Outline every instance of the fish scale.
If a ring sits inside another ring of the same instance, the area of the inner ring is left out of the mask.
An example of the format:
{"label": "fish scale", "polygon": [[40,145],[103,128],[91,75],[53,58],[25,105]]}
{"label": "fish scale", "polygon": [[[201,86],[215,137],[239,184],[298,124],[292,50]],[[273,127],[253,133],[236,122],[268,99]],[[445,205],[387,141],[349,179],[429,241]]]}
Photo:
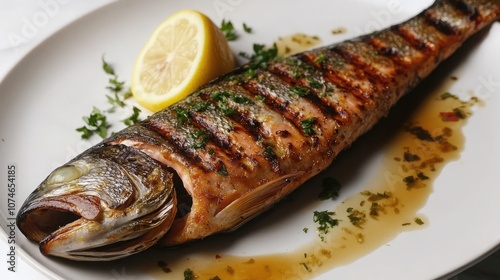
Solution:
{"label": "fish scale", "polygon": [[[113,146],[136,151],[133,157],[144,162],[139,178],[126,181],[123,189],[142,190],[148,205],[128,199],[126,204],[110,207],[101,206],[102,217],[99,223],[85,218],[84,211],[96,207],[95,200],[73,199],[61,202],[60,197],[80,178],[64,177],[57,168],[49,178],[59,176],[57,197],[49,191],[52,183],[48,179],[28,198],[18,215],[18,227],[29,238],[37,242],[43,239],[40,246],[43,253],[73,259],[90,261],[117,259],[145,249],[154,244],[171,246],[199,239],[220,232],[233,230],[272,206],[303,183],[329,166],[338,154],[377,123],[404,94],[413,88],[473,34],[500,17],[500,2],[496,0],[437,0],[433,5],[413,18],[392,27],[343,42],[268,62],[265,67],[249,71],[246,65],[207,84],[185,99],[114,135],[65,165],[73,172],[87,176],[78,166],[96,164],[91,160],[102,152],[113,153]],[[35,218],[48,214],[57,213],[61,220],[60,229],[52,232],[57,222],[46,228]],[[132,170],[109,166],[109,172],[97,176],[134,177]],[[95,232],[85,232],[85,228],[72,226],[92,222]],[[133,220],[127,221],[123,211],[130,211],[128,207],[135,207]],[[103,240],[102,235],[111,229],[116,233],[111,240]],[[135,223],[141,228],[141,234],[130,233]],[[169,193],[168,197],[155,194],[160,188]],[[75,236],[83,236],[77,244],[71,243]],[[149,226],[143,220],[157,221]],[[85,238],[91,241],[86,249]],[[114,241],[120,246],[110,246]],[[97,185],[88,188],[100,189]]]}

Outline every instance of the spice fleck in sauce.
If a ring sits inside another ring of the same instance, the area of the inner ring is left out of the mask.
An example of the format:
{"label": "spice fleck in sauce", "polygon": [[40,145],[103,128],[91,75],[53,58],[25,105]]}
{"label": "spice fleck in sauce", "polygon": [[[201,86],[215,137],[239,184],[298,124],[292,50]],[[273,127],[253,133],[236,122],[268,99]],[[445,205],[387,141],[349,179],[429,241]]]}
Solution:
{"label": "spice fleck in sauce", "polygon": [[[286,254],[274,254],[254,256],[207,255],[174,263],[170,267],[165,260],[161,262],[154,276],[161,278],[183,279],[186,270],[199,279],[310,279],[334,268],[352,262],[386,244],[403,231],[424,228],[430,221],[418,214],[432,191],[433,182],[446,163],[457,158],[464,143],[464,137],[461,130],[471,113],[471,107],[478,103],[478,99],[473,97],[466,101],[462,101],[442,88],[427,96],[397,129],[395,135],[383,149],[382,162],[374,178],[369,178],[370,185],[363,186],[364,190],[345,199],[334,208],[326,210],[336,213],[332,217],[339,221],[338,225],[333,227],[325,234],[318,233],[315,228],[304,229],[304,234],[318,235],[315,241]],[[451,77],[449,83],[457,79]]]}
{"label": "spice fleck in sauce", "polygon": [[310,49],[315,46],[320,45],[321,41],[319,37],[314,35],[309,35],[301,33],[296,33],[289,36],[280,37],[275,41],[276,45],[279,55],[286,56],[305,51]]}

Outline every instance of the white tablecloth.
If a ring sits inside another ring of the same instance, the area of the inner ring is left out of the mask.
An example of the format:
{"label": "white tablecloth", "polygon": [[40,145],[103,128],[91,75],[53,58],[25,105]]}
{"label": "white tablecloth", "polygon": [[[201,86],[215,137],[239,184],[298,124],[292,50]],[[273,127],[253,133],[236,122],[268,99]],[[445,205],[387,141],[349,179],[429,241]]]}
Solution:
{"label": "white tablecloth", "polygon": [[[117,0],[0,0],[0,82],[8,72],[21,58],[42,41],[68,23],[88,13],[93,10]],[[473,280],[500,279],[500,251],[480,263],[451,279],[455,280]],[[1,261],[0,270],[0,279],[46,279],[42,274],[27,264],[22,259],[18,259],[17,269],[15,273],[8,271],[6,261]],[[0,238],[0,254],[2,260],[6,260],[8,248],[5,238]]]}

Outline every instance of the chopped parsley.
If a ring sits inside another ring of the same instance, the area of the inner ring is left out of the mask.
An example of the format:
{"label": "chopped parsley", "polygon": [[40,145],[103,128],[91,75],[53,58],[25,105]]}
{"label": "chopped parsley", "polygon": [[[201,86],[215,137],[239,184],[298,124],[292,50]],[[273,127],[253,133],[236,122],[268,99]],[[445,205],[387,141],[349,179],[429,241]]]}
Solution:
{"label": "chopped parsley", "polygon": [[366,215],[362,212],[351,207],[346,210],[349,214],[348,213],[348,217],[352,225],[360,227],[359,226],[366,222]]}
{"label": "chopped parsley", "polygon": [[251,103],[250,99],[242,95],[237,95],[229,92],[223,91],[217,91],[212,94],[211,97],[213,100],[217,101],[217,105],[218,107],[224,115],[229,116],[230,116],[236,113],[237,111],[236,109],[230,106],[229,101],[232,101],[238,104],[246,104]]}
{"label": "chopped parsley", "polygon": [[[107,121],[106,113],[111,113],[115,111],[117,107],[123,108],[126,107],[125,100],[132,96],[130,89],[125,91],[125,82],[119,80],[113,67],[102,56],[101,59],[101,66],[105,74],[109,75],[108,84],[106,88],[111,94],[106,96],[108,103],[111,104],[111,108],[103,111],[94,106],[93,109],[88,117],[84,116],[82,118],[85,123],[85,125],[76,129],[76,131],[80,132],[82,139],[87,139],[96,134],[105,139],[108,135],[108,130],[111,126]],[[131,116],[123,121],[124,124],[129,125],[136,124],[139,120],[140,109],[139,109],[134,106],[132,109],[133,111]]]}
{"label": "chopped parsley", "polygon": [[383,211],[383,207],[376,202],[372,202],[369,213],[371,217],[375,217],[380,215],[378,214]]}
{"label": "chopped parsley", "polygon": [[409,187],[410,187],[414,184],[416,183],[417,179],[412,175],[408,176],[407,176],[403,178],[403,182]]}
{"label": "chopped parsley", "polygon": [[314,62],[319,64],[323,62],[324,61],[326,57],[325,54],[322,54],[318,55],[316,58],[315,56]]}
{"label": "chopped parsley", "polygon": [[335,199],[339,196],[339,192],[341,188],[341,184],[334,178],[332,177],[325,177],[322,182],[323,190],[318,194],[318,198],[321,200]]}
{"label": "chopped parsley", "polygon": [[318,89],[323,88],[324,86],[323,84],[317,81],[311,80],[312,81],[308,81],[309,86],[313,88]]}
{"label": "chopped parsley", "polygon": [[208,102],[198,101],[193,102],[189,103],[189,105],[193,111],[197,112],[201,112],[205,111],[210,107],[210,103]]}
{"label": "chopped parsley", "polygon": [[115,76],[116,75],[114,69],[110,64],[105,61],[104,56],[103,56],[101,60],[102,60],[102,67],[104,71],[106,74]]}
{"label": "chopped parsley", "polygon": [[243,23],[243,30],[247,33],[252,33],[252,28],[250,27],[245,23]]}
{"label": "chopped parsley", "polygon": [[223,19],[221,25],[220,29],[224,35],[227,41],[233,41],[237,39],[238,37],[235,29],[233,23],[229,20],[225,21],[227,20]]}
{"label": "chopped parsley", "polygon": [[303,97],[309,95],[311,93],[309,89],[304,87],[296,86],[295,86],[291,88],[291,92],[301,97]]}
{"label": "chopped parsley", "polygon": [[439,97],[439,100],[445,100],[449,98],[451,98],[457,100],[458,100],[458,97],[457,96],[452,94],[448,92],[447,92],[443,94]]}
{"label": "chopped parsley", "polygon": [[384,191],[384,193],[376,192],[378,193],[373,193],[369,191],[362,191],[361,194],[368,197],[367,200],[371,202],[389,198],[392,197],[392,193]]}
{"label": "chopped parsley", "polygon": [[210,139],[210,135],[207,131],[199,129],[200,130],[196,130],[188,135],[191,141],[191,147],[195,149],[197,149],[204,148]]}
{"label": "chopped parsley", "polygon": [[404,152],[403,159],[408,162],[412,162],[419,161],[420,159],[420,157],[416,154],[414,154],[410,153],[408,150]]}
{"label": "chopped parsley", "polygon": [[110,126],[107,122],[106,116],[101,112],[98,108],[94,107],[92,112],[88,117],[84,116],[82,118],[86,125],[76,129],[76,131],[80,132],[83,139],[88,139],[94,134],[99,135],[103,139],[107,137],[107,130]]}
{"label": "chopped parsley", "polygon": [[140,109],[134,106],[133,107],[133,111],[132,115],[128,118],[124,120],[123,121],[124,124],[128,126],[135,124],[139,121],[139,115],[141,111]]}
{"label": "chopped parsley", "polygon": [[276,58],[278,55],[278,51],[276,43],[271,47],[267,49],[265,45],[259,44],[254,44],[253,47],[254,54],[250,55],[243,52],[238,53],[241,57],[249,59],[249,63],[245,67],[248,69],[254,70],[260,68],[266,68],[269,62]]}
{"label": "chopped parsley", "polygon": [[183,125],[184,124],[190,119],[189,110],[179,106],[178,106],[175,108],[176,118],[179,125]]}
{"label": "chopped parsley", "polygon": [[434,140],[434,139],[430,133],[426,130],[420,126],[407,126],[406,129],[406,131],[414,135],[415,136],[419,139],[424,141],[433,142]]}
{"label": "chopped parsley", "polygon": [[272,146],[270,145],[266,145],[263,152],[264,156],[268,159],[275,159],[276,157],[276,155]]}
{"label": "chopped parsley", "polygon": [[116,106],[120,107],[122,108],[126,106],[124,100],[131,97],[130,89],[124,92],[124,86],[125,82],[118,80],[118,76],[117,76],[113,67],[109,63],[105,61],[104,57],[102,57],[102,68],[107,75],[112,76],[108,80],[109,85],[106,87],[113,95],[106,95],[108,102],[113,106],[107,111],[111,112],[114,111]]}
{"label": "chopped parsley", "polygon": [[228,172],[225,165],[221,162],[220,166],[217,171],[218,174],[223,176],[227,176],[228,174]]}
{"label": "chopped parsley", "polygon": [[421,218],[416,217],[414,220],[416,224],[421,225],[425,224],[424,223]]}
{"label": "chopped parsley", "polygon": [[184,280],[194,280],[196,278],[193,271],[189,268],[184,271]]}
{"label": "chopped parsley", "polygon": [[331,217],[335,215],[335,212],[333,212],[325,210],[326,211],[314,211],[313,216],[313,221],[317,224],[317,228],[318,232],[321,237],[322,241],[324,239],[323,235],[328,233],[330,229],[338,225],[339,221],[338,219],[335,219]]}
{"label": "chopped parsley", "polygon": [[314,125],[316,122],[316,118],[312,117],[301,121],[300,123],[305,134],[309,136],[313,135],[316,133],[314,129]]}
{"label": "chopped parsley", "polygon": [[410,175],[403,178],[403,182],[406,184],[407,188],[410,188],[415,186],[418,181],[422,181],[430,179],[430,178],[423,173],[424,172],[419,171],[416,176]]}
{"label": "chopped parsley", "polygon": [[431,179],[422,172],[418,172],[417,175],[418,179],[421,180],[426,180]]}

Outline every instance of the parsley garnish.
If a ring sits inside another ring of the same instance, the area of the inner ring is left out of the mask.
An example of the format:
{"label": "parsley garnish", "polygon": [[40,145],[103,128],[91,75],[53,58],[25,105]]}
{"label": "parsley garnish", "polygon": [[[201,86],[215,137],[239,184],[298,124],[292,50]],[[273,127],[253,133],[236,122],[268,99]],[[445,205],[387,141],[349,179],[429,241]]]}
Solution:
{"label": "parsley garnish", "polygon": [[316,118],[312,117],[301,121],[300,123],[303,129],[304,133],[305,134],[309,136],[313,135],[315,134],[314,125],[316,122]]}
{"label": "parsley garnish", "polygon": [[321,235],[327,234],[331,228],[338,225],[338,219],[333,219],[332,216],[336,214],[333,212],[325,210],[326,211],[314,211],[313,216],[313,221],[318,224],[317,229],[320,235],[322,240],[325,238]]}
{"label": "parsley garnish", "polygon": [[114,68],[104,60],[104,55],[102,58],[102,67],[106,74],[115,76],[116,75],[114,71]]}
{"label": "parsley garnish", "polygon": [[267,48],[263,45],[259,44],[254,44],[253,47],[254,54],[250,55],[243,52],[238,53],[241,57],[249,59],[251,61],[245,66],[249,69],[255,70],[255,69],[267,67],[268,63],[272,60],[276,58],[278,54],[278,50],[276,44],[269,48]]}
{"label": "parsley garnish", "polygon": [[228,175],[228,172],[225,165],[222,162],[221,165],[218,169],[217,172],[219,175],[226,176]]}
{"label": "parsley garnish", "polygon": [[189,268],[184,271],[184,280],[194,280],[195,278],[194,272],[190,269]]}
{"label": "parsley garnish", "polygon": [[188,109],[187,109],[180,107],[176,107],[175,110],[176,114],[176,118],[180,126],[187,122],[190,118],[189,112]]}
{"label": "parsley garnish", "polygon": [[404,160],[408,162],[412,162],[419,161],[420,159],[420,158],[417,154],[413,154],[408,151],[405,151],[403,157]]}
{"label": "parsley garnish", "polygon": [[210,103],[209,102],[199,101],[192,101],[194,102],[190,102],[189,105],[192,110],[196,112],[201,112],[205,111],[210,107]]}
{"label": "parsley garnish", "polygon": [[326,177],[328,178],[324,178],[322,183],[323,189],[319,194],[318,197],[321,200],[335,199],[339,196],[339,192],[341,187],[341,185],[335,178],[331,177]]}
{"label": "parsley garnish", "polygon": [[359,226],[362,224],[366,222],[366,214],[358,210],[354,209],[351,207],[347,209],[348,214],[349,213],[348,217],[352,225],[360,227]]}
{"label": "parsley garnish", "polygon": [[314,62],[319,64],[323,62],[325,60],[326,56],[323,54],[321,54],[317,56],[314,60]]}
{"label": "parsley garnish", "polygon": [[139,121],[139,115],[141,111],[140,109],[134,106],[133,107],[133,111],[132,115],[128,118],[124,120],[123,121],[124,124],[128,126],[135,124]]}
{"label": "parsley garnish", "polygon": [[224,91],[217,91],[212,94],[211,97],[213,100],[217,101],[217,105],[218,107],[224,115],[229,116],[233,115],[237,112],[236,109],[232,108],[229,103],[229,99],[230,100],[238,104],[246,104],[251,103],[250,99],[244,96],[240,95],[236,95],[232,93]]}
{"label": "parsley garnish", "polygon": [[75,130],[82,133],[81,137],[84,139],[90,138],[94,133],[99,135],[103,139],[107,137],[107,130],[109,126],[107,122],[106,117],[98,108],[94,107],[89,117],[82,117],[82,119],[87,124]]}
{"label": "parsley garnish", "polygon": [[445,93],[441,95],[440,95],[439,99],[442,100],[447,100],[445,99],[451,98],[457,100],[458,100],[458,97],[457,96],[452,94],[448,92]]}
{"label": "parsley garnish", "polygon": [[203,148],[205,147],[210,138],[210,134],[204,130],[200,130],[197,130],[189,134],[189,136],[192,141],[192,146],[194,149],[198,149]]}
{"label": "parsley garnish", "polygon": [[424,223],[421,218],[416,217],[414,220],[416,224],[421,225],[425,224]]}
{"label": "parsley garnish", "polygon": [[263,152],[264,156],[269,160],[275,159],[276,157],[276,155],[272,146],[268,145],[266,145]]}
{"label": "parsley garnish", "polygon": [[252,28],[247,25],[245,24],[247,23],[243,23],[243,30],[247,33],[252,33]]}
{"label": "parsley garnish", "polygon": [[406,129],[406,131],[412,134],[418,138],[420,140],[431,142],[434,142],[434,138],[432,136],[428,131],[423,128],[419,126],[407,126]]}
{"label": "parsley garnish", "polygon": [[291,92],[301,97],[303,97],[309,95],[311,93],[309,89],[304,87],[296,86],[295,86],[291,88]]}
{"label": "parsley garnish", "polygon": [[[126,105],[124,101],[132,96],[130,89],[126,91],[124,89],[125,82],[118,80],[118,78],[113,67],[105,60],[103,55],[101,59],[103,71],[111,77],[108,79],[109,85],[105,88],[110,91],[112,95],[106,95],[108,103],[112,105],[112,107],[106,110],[102,111],[95,107],[88,117],[82,117],[86,125],[76,129],[76,131],[80,132],[82,139],[89,139],[93,134],[97,134],[103,139],[108,136],[108,128],[112,126],[107,123],[107,119],[105,113],[111,113],[115,111],[116,107],[124,108]],[[134,106],[132,116],[122,121],[127,125],[131,125],[137,123],[139,120],[139,116],[140,110]]]}
{"label": "parsley garnish", "polygon": [[125,82],[118,80],[118,76],[115,73],[114,68],[110,64],[105,61],[104,57],[102,57],[102,67],[105,73],[111,76],[108,81],[109,85],[106,87],[113,95],[106,95],[108,102],[113,106],[107,112],[113,112],[116,106],[123,108],[127,105],[123,101],[129,98],[133,95],[130,90],[123,92]]}
{"label": "parsley garnish", "polygon": [[225,21],[227,20],[223,19],[221,25],[220,29],[228,41],[233,41],[237,39],[238,37],[234,28],[234,27],[233,23],[229,20]]}

